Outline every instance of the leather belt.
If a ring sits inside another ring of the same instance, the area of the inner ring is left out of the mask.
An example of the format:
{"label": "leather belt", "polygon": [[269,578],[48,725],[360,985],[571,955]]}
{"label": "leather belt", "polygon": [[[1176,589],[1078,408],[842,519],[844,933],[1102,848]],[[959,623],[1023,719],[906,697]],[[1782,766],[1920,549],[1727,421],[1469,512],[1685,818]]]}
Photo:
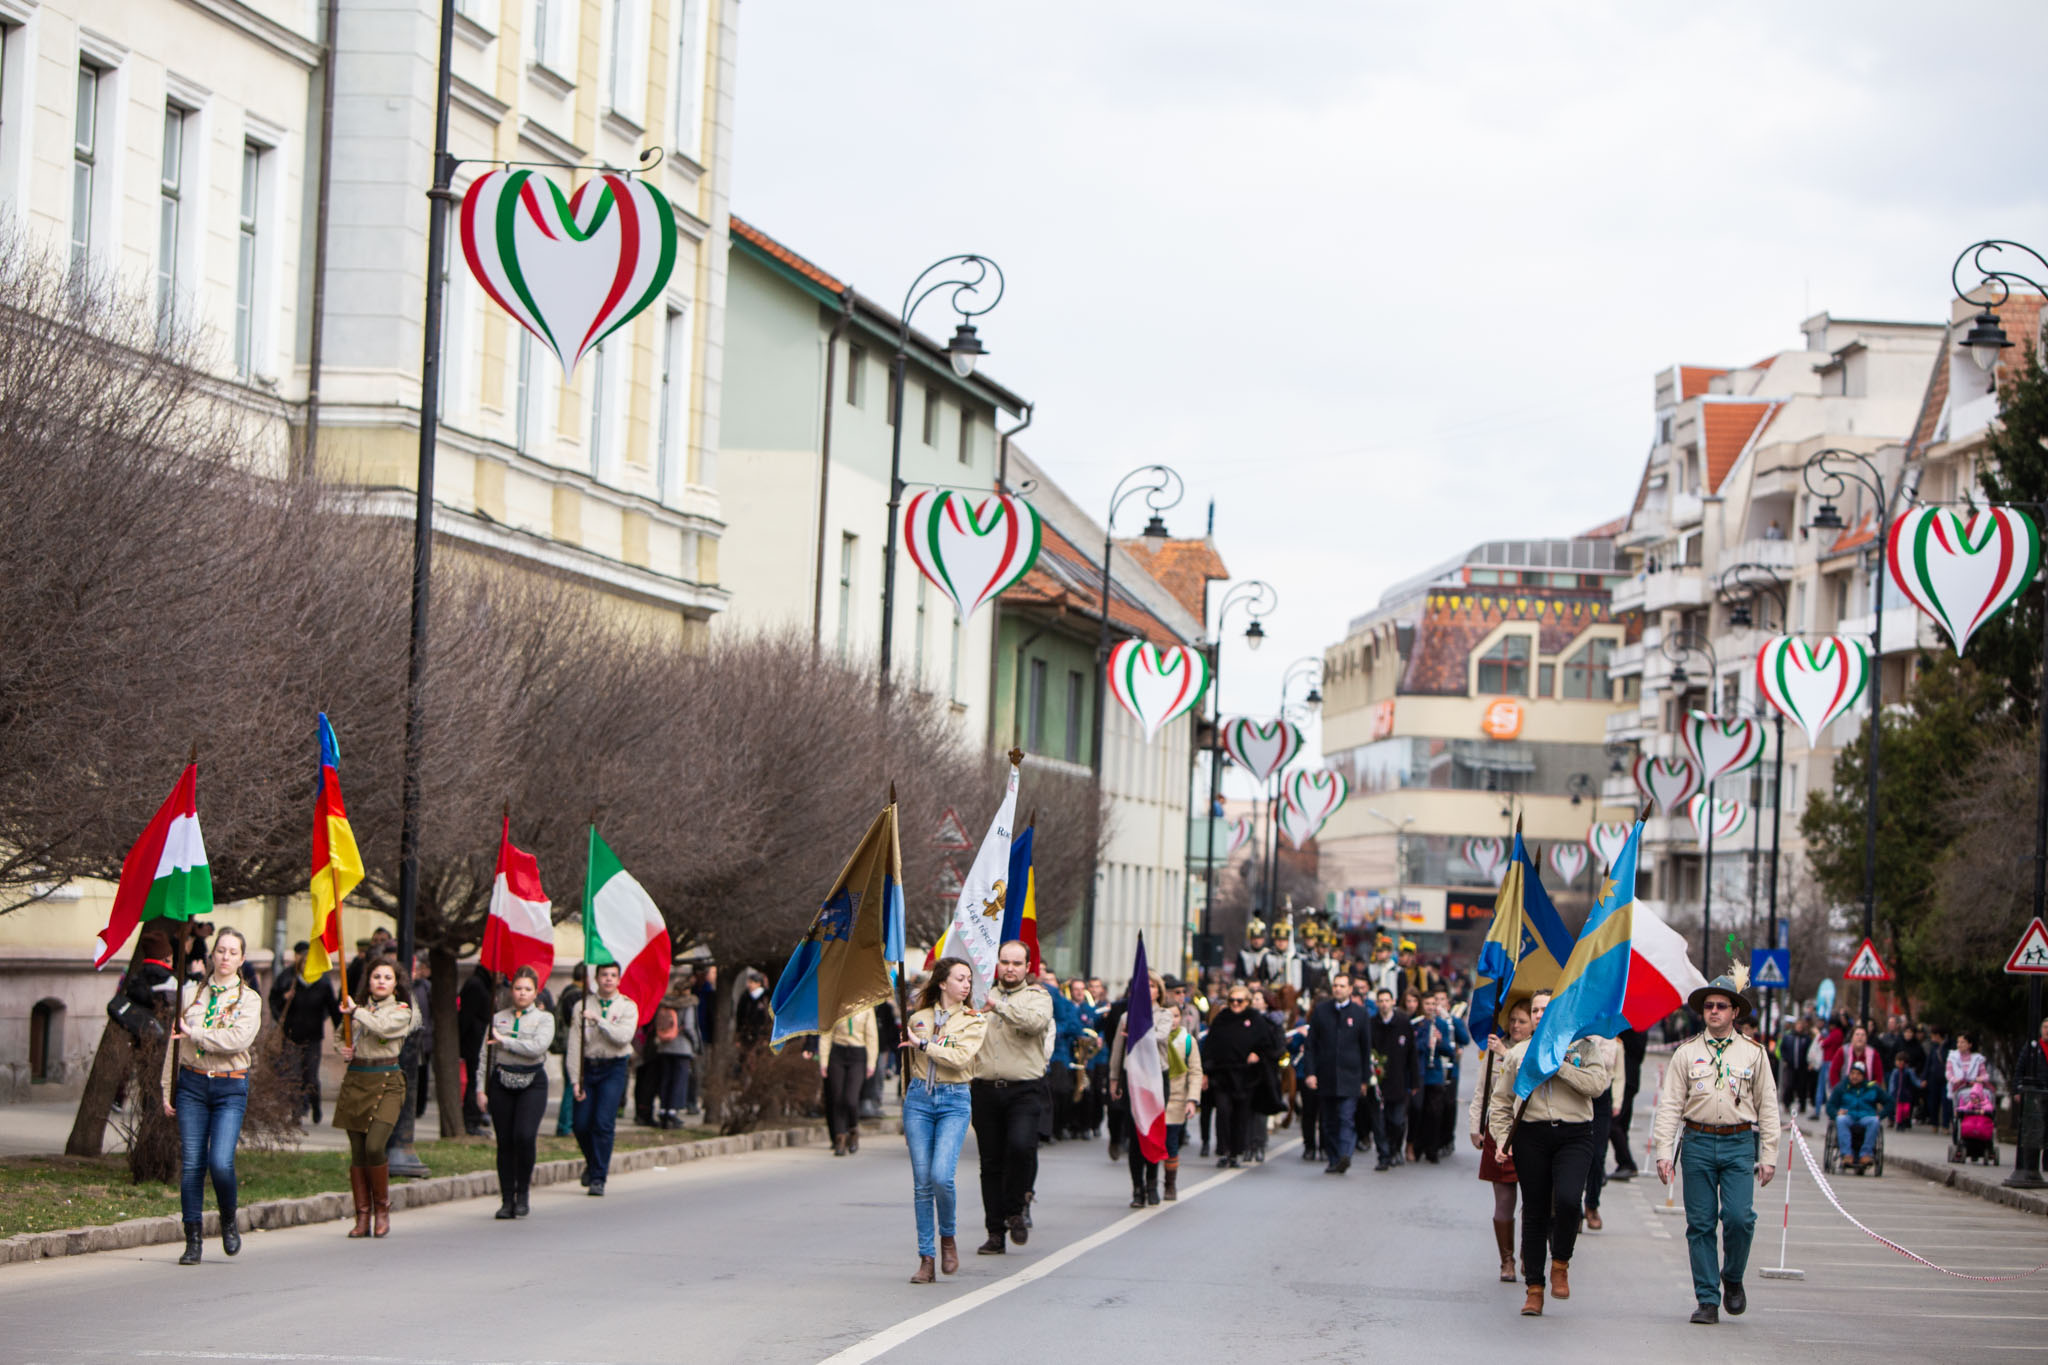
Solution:
{"label": "leather belt", "polygon": [[973,1084],[982,1085],[998,1088],[1036,1084],[1041,1078],[1021,1079],[975,1078]]}
{"label": "leather belt", "polygon": [[1687,1130],[1704,1134],[1722,1136],[1735,1135],[1751,1131],[1754,1125],[1748,1122],[1725,1125],[1706,1124],[1687,1119],[1683,1123]]}
{"label": "leather belt", "polygon": [[210,1072],[199,1068],[181,1064],[183,1070],[204,1078],[246,1079],[248,1075],[247,1069],[215,1072]]}

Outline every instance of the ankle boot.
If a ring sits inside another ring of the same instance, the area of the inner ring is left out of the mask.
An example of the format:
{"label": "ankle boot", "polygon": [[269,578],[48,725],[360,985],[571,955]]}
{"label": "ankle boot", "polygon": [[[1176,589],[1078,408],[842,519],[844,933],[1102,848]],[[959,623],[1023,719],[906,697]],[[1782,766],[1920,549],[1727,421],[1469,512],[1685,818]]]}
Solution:
{"label": "ankle boot", "polygon": [[1135,1209],[1141,1209],[1146,1206],[1146,1194],[1143,1176],[1133,1176],[1133,1193],[1129,1207]]}
{"label": "ankle boot", "polygon": [[846,1140],[844,1134],[834,1134],[832,1140],[832,1154],[837,1157],[846,1155]]}
{"label": "ankle boot", "polygon": [[947,1275],[957,1273],[959,1262],[956,1237],[943,1236],[939,1239],[940,1251],[940,1269]]}
{"label": "ankle boot", "polygon": [[1550,1292],[1552,1297],[1559,1300],[1567,1300],[1570,1296],[1570,1288],[1568,1280],[1568,1262],[1552,1259],[1550,1269]]}
{"label": "ankle boot", "polygon": [[1500,1280],[1504,1283],[1515,1283],[1515,1271],[1514,1219],[1503,1220],[1495,1219],[1493,1223],[1500,1262]]}
{"label": "ankle boot", "polygon": [[390,1229],[389,1165],[379,1165],[365,1168],[371,1194],[374,1219],[372,1231],[373,1237],[381,1238],[387,1235]]}
{"label": "ankle boot", "polygon": [[908,1283],[915,1284],[929,1284],[934,1282],[936,1278],[934,1258],[930,1256],[920,1256],[918,1266]]}
{"label": "ankle boot", "polygon": [[1162,1201],[1159,1187],[1160,1163],[1148,1164],[1145,1181],[1145,1201],[1148,1206],[1156,1206]]}
{"label": "ankle boot", "polygon": [[1178,1157],[1168,1157],[1164,1163],[1165,1169],[1163,1191],[1163,1199],[1168,1202],[1174,1202],[1177,1198],[1177,1178],[1180,1162]]}
{"label": "ankle boot", "polygon": [[225,1254],[231,1258],[241,1250],[242,1241],[237,1222],[237,1211],[234,1206],[221,1208],[219,1216],[221,1237]]}
{"label": "ankle boot", "polygon": [[1522,1316],[1541,1316],[1543,1312],[1543,1287],[1539,1284],[1527,1286],[1524,1305],[1520,1311]]}
{"label": "ankle boot", "polygon": [[350,1166],[350,1175],[354,1214],[354,1225],[347,1235],[351,1238],[367,1238],[370,1234],[371,1210],[371,1198],[366,1167]]}
{"label": "ankle boot", "polygon": [[185,1251],[178,1261],[179,1265],[195,1265],[201,1262],[203,1251],[203,1222],[188,1221],[183,1224],[185,1235]]}

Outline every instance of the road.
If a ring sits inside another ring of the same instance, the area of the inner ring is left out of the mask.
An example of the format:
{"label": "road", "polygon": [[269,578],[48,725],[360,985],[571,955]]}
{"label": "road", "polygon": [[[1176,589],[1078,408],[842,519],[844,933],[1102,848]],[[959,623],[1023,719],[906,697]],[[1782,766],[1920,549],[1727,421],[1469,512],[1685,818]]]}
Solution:
{"label": "road", "polygon": [[[1035,1236],[1001,1259],[971,1253],[980,1238],[972,1137],[962,1161],[962,1273],[937,1287],[907,1285],[915,1260],[907,1162],[898,1141],[870,1138],[860,1156],[838,1160],[818,1148],[775,1151],[616,1178],[602,1201],[561,1186],[537,1191],[530,1220],[496,1223],[489,1200],[400,1213],[386,1242],[348,1242],[339,1223],[251,1235],[233,1263],[211,1242],[200,1268],[177,1268],[174,1245],[0,1269],[0,1357],[11,1363],[276,1360],[354,1365],[575,1362],[906,1362],[950,1354],[999,1362],[1195,1351],[1211,1359],[1238,1344],[1255,1359],[1288,1361],[1496,1358],[1505,1346],[1517,1363],[1590,1360],[1725,1361],[1769,1350],[1810,1362],[2005,1360],[2048,1356],[2048,1273],[2011,1284],[1976,1284],[1924,1269],[1863,1236],[1827,1208],[1803,1169],[1794,1178],[1792,1257],[1803,1283],[1750,1278],[1751,1312],[1713,1328],[1693,1327],[1682,1220],[1653,1211],[1663,1194],[1653,1177],[1609,1188],[1604,1232],[1583,1234],[1573,1266],[1574,1296],[1535,1321],[1518,1317],[1521,1289],[1497,1282],[1486,1192],[1469,1151],[1446,1165],[1326,1177],[1281,1133],[1268,1164],[1230,1173],[1190,1159],[1179,1204],[1132,1214],[1122,1165],[1107,1162],[1102,1144],[1061,1144],[1044,1152]],[[1895,1172],[1879,1180],[1846,1178],[1838,1192],[1863,1221],[1933,1259],[1977,1274],[2020,1271],[2048,1258],[2048,1224]],[[1762,1199],[1757,1264],[1775,1263],[1781,1205],[1775,1184]]]}

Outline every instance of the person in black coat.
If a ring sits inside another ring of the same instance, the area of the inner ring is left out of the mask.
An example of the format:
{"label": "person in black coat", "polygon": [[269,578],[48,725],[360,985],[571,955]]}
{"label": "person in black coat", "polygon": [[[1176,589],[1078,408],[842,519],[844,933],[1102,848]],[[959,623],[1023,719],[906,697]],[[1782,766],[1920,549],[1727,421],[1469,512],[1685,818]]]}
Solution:
{"label": "person in black coat", "polygon": [[457,1022],[459,1043],[465,1067],[465,1081],[461,1102],[466,1132],[472,1136],[483,1135],[486,1120],[477,1096],[483,1045],[490,1031],[495,1008],[494,982],[490,971],[479,965],[462,986],[458,995]]}
{"label": "person in black coat", "polygon": [[1304,1061],[1305,1080],[1319,1109],[1319,1127],[1325,1147],[1326,1172],[1341,1175],[1348,1171],[1356,1143],[1356,1111],[1359,1100],[1367,1091],[1372,1074],[1369,1012],[1352,997],[1352,978],[1340,973],[1331,979],[1331,997],[1319,1001],[1311,1012]]}
{"label": "person in black coat", "polygon": [[1260,1069],[1277,1056],[1282,1044],[1272,1021],[1251,1010],[1250,988],[1241,983],[1231,985],[1226,1010],[1213,1020],[1203,1042],[1204,1071],[1217,1095],[1219,1167],[1236,1168],[1253,1152],[1254,1090],[1258,1083]]}
{"label": "person in black coat", "polygon": [[1404,1153],[1409,1097],[1420,1088],[1421,1076],[1412,1023],[1406,1015],[1394,1008],[1393,992],[1382,988],[1376,995],[1377,1010],[1369,1024],[1371,1049],[1378,1057],[1381,1067],[1377,1085],[1368,1098],[1377,1158],[1376,1171],[1383,1171],[1406,1162]]}
{"label": "person in black coat", "polygon": [[[288,1083],[295,1084],[299,1092],[298,1113],[309,1104],[311,1121],[317,1126],[322,1120],[319,1068],[327,1026],[340,1024],[341,1015],[330,972],[311,984],[304,983],[296,964],[289,964],[277,974],[269,995],[272,1017],[278,1020],[285,1046],[280,1056],[280,1067]],[[302,962],[310,947],[305,940],[294,945],[295,958]]]}

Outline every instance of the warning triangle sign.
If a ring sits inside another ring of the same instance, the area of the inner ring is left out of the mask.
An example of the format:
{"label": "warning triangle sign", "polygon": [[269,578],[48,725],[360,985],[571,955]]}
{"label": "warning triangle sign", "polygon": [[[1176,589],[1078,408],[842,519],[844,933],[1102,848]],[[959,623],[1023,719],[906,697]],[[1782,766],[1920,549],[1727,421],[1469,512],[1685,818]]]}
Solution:
{"label": "warning triangle sign", "polygon": [[965,850],[974,847],[969,834],[957,811],[949,807],[943,813],[933,843],[935,847],[948,850]]}
{"label": "warning triangle sign", "polygon": [[1892,975],[1877,953],[1871,940],[1866,938],[1856,952],[1844,974],[1847,979],[1863,981],[1881,981],[1890,980]]}
{"label": "warning triangle sign", "polygon": [[2004,967],[2005,973],[2048,975],[2048,928],[2037,916],[2031,922]]}

